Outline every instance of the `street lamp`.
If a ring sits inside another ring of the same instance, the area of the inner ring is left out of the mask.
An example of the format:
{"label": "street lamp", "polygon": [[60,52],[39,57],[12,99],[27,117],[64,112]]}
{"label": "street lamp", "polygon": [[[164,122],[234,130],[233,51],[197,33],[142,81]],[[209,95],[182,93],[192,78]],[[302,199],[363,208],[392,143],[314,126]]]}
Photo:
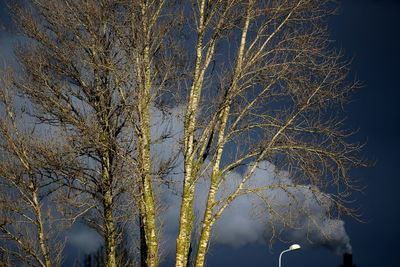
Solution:
{"label": "street lamp", "polygon": [[301,248],[302,247],[298,244],[294,244],[290,246],[289,249],[285,250],[280,253],[279,260],[279,267],[281,267],[281,258],[284,253],[290,251],[296,250]]}

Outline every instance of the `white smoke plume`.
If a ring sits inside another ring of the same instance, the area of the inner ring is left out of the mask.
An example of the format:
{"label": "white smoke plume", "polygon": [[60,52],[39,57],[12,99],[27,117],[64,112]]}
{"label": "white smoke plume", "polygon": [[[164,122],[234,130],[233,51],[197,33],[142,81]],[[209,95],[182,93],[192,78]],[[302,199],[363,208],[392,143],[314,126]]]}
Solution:
{"label": "white smoke plume", "polygon": [[[329,199],[320,197],[314,194],[319,189],[307,186],[301,188],[291,187],[295,185],[290,179],[288,173],[284,171],[276,171],[274,165],[268,162],[260,162],[259,167],[253,175],[249,183],[253,188],[267,187],[273,185],[285,185],[285,190],[279,187],[265,190],[259,193],[262,197],[245,196],[239,197],[216,224],[215,229],[215,242],[234,246],[257,242],[266,242],[275,234],[281,233],[281,238],[299,243],[304,247],[315,247],[322,246],[327,248],[336,254],[351,253],[350,240],[345,230],[343,221],[330,217],[327,211],[332,205]],[[270,207],[266,210],[264,201],[268,202]]]}

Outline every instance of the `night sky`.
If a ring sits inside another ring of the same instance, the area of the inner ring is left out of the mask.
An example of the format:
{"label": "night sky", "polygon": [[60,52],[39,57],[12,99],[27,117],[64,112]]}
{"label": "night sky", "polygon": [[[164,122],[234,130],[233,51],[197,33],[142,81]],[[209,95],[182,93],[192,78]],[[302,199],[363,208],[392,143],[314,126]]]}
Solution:
{"label": "night sky", "polygon": [[[400,229],[399,225],[400,181],[398,175],[400,168],[398,160],[400,153],[399,125],[400,121],[400,88],[399,84],[400,44],[400,0],[343,0],[339,15],[332,17],[330,24],[331,38],[337,41],[337,46],[343,50],[346,57],[353,60],[352,66],[353,72],[351,77],[356,77],[364,84],[363,88],[358,89],[353,98],[353,102],[345,107],[348,127],[359,131],[352,139],[367,143],[363,153],[371,161],[377,162],[373,168],[354,170],[354,174],[360,181],[360,185],[366,186],[362,193],[355,193],[356,205],[360,207],[365,223],[360,223],[350,218],[344,218],[346,231],[350,237],[353,250],[353,261],[358,267],[399,266],[400,258],[399,245]],[[223,246],[213,246],[207,258],[207,266],[278,266],[278,257],[280,252],[291,244],[276,242],[271,250],[267,244],[256,244],[238,248]],[[282,266],[327,267],[338,267],[342,262],[342,258],[333,254],[324,247],[286,253],[283,257]],[[10,51],[10,35],[3,32],[0,35],[0,53],[5,58]],[[174,260],[167,261],[161,266],[171,266]],[[0,15],[5,17],[3,6]]]}

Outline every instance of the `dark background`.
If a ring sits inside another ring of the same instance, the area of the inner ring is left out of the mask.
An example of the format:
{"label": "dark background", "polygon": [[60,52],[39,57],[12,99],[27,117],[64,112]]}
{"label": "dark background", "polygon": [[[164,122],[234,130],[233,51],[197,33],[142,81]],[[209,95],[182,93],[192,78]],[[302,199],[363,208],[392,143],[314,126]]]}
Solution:
{"label": "dark background", "polygon": [[[358,267],[399,266],[400,256],[398,249],[399,228],[400,178],[398,180],[400,143],[399,137],[400,109],[399,71],[400,57],[400,0],[343,0],[339,14],[331,19],[330,26],[332,37],[348,58],[353,60],[352,67],[353,71],[352,76],[363,82],[364,86],[355,93],[352,103],[345,107],[348,126],[359,131],[353,138],[366,143],[364,154],[372,161],[376,161],[376,165],[370,168],[357,170],[353,173],[360,179],[360,184],[367,186],[362,192],[354,195],[366,222],[361,224],[350,218],[344,218],[353,249],[353,261]],[[236,249],[223,246],[213,246],[207,258],[207,266],[277,266],[279,253],[291,244],[276,242],[271,251],[267,245],[256,244]],[[342,262],[342,258],[333,254],[325,248],[308,249],[286,253],[283,257],[282,266],[327,267],[338,267]],[[0,30],[0,53],[6,61],[11,51],[12,36]],[[8,24],[3,3],[1,2],[0,16],[6,27]],[[173,259],[162,264],[168,266],[173,265]]]}

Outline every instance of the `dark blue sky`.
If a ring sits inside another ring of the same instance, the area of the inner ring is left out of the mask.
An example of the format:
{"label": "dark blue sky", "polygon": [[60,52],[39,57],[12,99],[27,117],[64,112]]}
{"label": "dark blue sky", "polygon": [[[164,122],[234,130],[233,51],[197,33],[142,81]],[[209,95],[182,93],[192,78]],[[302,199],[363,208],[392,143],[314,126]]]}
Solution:
{"label": "dark blue sky", "polygon": [[400,259],[400,254],[397,250],[397,246],[400,230],[398,226],[400,217],[399,212],[400,193],[399,166],[398,160],[400,148],[399,130],[400,116],[400,88],[399,84],[400,40],[399,34],[400,26],[399,16],[400,6],[400,1],[389,1],[345,0],[342,7],[342,14],[334,19],[332,24],[333,36],[345,50],[347,55],[354,56],[353,68],[360,80],[364,82],[365,87],[360,89],[354,98],[354,103],[348,107],[349,125],[361,128],[356,137],[360,140],[367,140],[366,154],[377,162],[375,167],[357,172],[362,183],[368,186],[365,190],[365,195],[358,196],[364,215],[364,219],[370,222],[363,224],[359,224],[347,219],[347,231],[352,241],[355,261],[359,267],[376,266],[398,266]]}
{"label": "dark blue sky", "polygon": [[[400,254],[397,250],[398,237],[400,239],[399,214],[400,193],[399,164],[400,144],[399,132],[400,126],[400,88],[399,84],[400,44],[400,0],[343,0],[340,14],[331,19],[331,26],[332,38],[336,40],[338,47],[342,48],[348,58],[354,58],[352,66],[353,74],[366,85],[355,93],[352,103],[346,107],[348,118],[347,124],[354,129],[359,129],[358,133],[354,136],[355,140],[367,141],[364,154],[372,160],[376,160],[376,165],[368,169],[357,170],[353,173],[359,177],[360,184],[367,186],[363,194],[356,194],[357,204],[362,207],[363,219],[368,223],[359,223],[349,218],[345,218],[347,232],[351,239],[354,263],[359,267],[398,266],[400,259]],[[271,251],[267,245],[254,245],[236,249],[221,246],[213,248],[207,258],[207,266],[278,266],[278,254],[289,245],[277,242]],[[301,250],[285,254],[283,258],[283,266],[312,267],[338,267],[342,262],[342,258],[334,255],[323,247],[310,250]],[[5,33],[0,35],[0,42],[1,54],[6,54],[4,50],[8,47]],[[172,262],[166,262],[164,266],[169,266]]]}

